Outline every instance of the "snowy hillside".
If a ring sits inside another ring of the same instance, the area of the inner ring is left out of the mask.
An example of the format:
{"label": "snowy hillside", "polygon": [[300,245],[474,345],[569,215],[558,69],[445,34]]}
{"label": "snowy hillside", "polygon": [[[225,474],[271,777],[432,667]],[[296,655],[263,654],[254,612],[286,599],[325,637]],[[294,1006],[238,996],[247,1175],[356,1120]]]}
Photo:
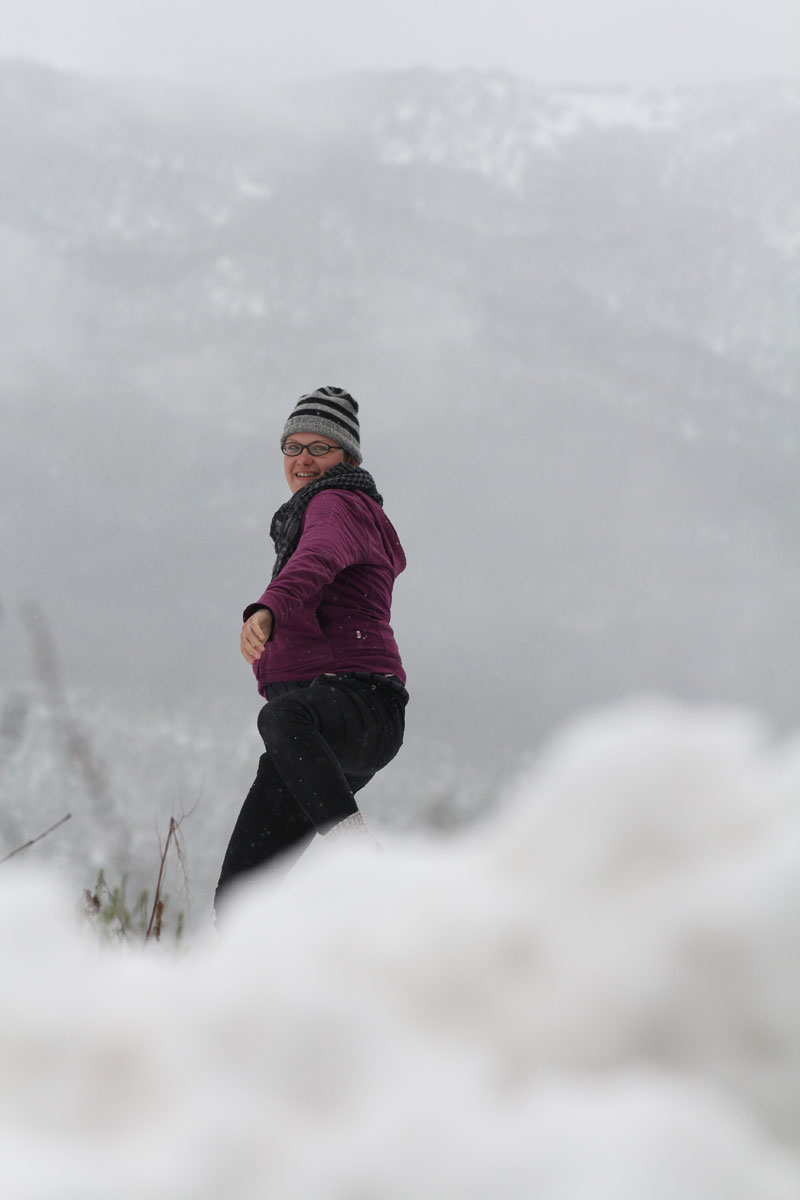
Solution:
{"label": "snowy hillside", "polygon": [[[490,264],[500,247],[517,244],[526,271],[535,271],[558,296],[566,286],[647,328],[684,336],[793,393],[798,379],[796,258],[800,251],[797,158],[790,153],[800,127],[800,83],[670,91],[540,89],[508,77],[465,72],[443,75],[422,71],[344,79],[277,96],[271,111],[243,115],[180,92],[148,96],[15,63],[0,63],[0,137],[4,149],[2,211],[7,255],[48,248],[79,257],[84,303],[94,303],[93,286],[112,299],[116,320],[145,336],[166,318],[171,326],[223,317],[240,322],[243,345],[256,322],[321,333],[335,302],[347,302],[350,319],[363,318],[396,264],[393,247],[412,253],[408,268],[433,256],[419,282],[433,305],[437,274],[446,267],[450,286],[459,283],[458,257],[467,276],[474,254],[464,238],[500,239],[479,248]],[[511,276],[515,301],[523,280]],[[471,299],[479,305],[489,278]],[[453,239],[443,259],[441,237]]]}
{"label": "snowy hillside", "polygon": [[798,956],[800,756],[798,742],[774,743],[755,719],[732,711],[690,710],[648,703],[598,715],[570,727],[511,787],[495,817],[454,838],[387,839],[383,855],[315,847],[281,887],[268,878],[243,890],[212,939],[199,936],[177,956],[170,949],[99,948],[74,911],[74,897],[29,863],[0,866],[0,949],[7,979],[0,993],[0,1147],[7,1200],[160,1196],[174,1200],[347,1198],[549,1200],[794,1200],[800,1191]]}

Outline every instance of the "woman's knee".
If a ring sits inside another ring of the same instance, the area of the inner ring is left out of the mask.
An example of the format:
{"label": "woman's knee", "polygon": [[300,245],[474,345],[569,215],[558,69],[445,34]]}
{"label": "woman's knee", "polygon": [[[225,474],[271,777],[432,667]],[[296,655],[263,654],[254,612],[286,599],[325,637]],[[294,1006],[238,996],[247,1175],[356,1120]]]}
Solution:
{"label": "woman's knee", "polygon": [[305,706],[295,702],[294,694],[290,693],[264,705],[259,714],[257,723],[259,732],[268,751],[284,741],[288,737],[296,737],[299,731],[311,727],[313,723]]}
{"label": "woman's knee", "polygon": [[263,706],[259,713],[257,721],[258,730],[268,751],[273,740],[275,723],[274,720],[274,713],[277,706],[277,701],[267,703]]}

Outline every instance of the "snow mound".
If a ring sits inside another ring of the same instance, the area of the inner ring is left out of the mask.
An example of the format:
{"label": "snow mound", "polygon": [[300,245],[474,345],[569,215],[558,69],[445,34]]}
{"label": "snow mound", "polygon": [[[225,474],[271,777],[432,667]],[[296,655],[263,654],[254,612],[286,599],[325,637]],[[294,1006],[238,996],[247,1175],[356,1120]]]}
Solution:
{"label": "snow mound", "polygon": [[755,717],[641,701],[573,724],[518,780],[491,820],[453,838],[388,842],[383,854],[332,848],[322,841],[282,885],[268,875],[238,890],[216,933],[180,954],[98,946],[58,884],[15,861],[0,870],[0,945],[5,975],[0,997],[0,1153],[8,1200],[131,1198],[329,1200],[430,1198],[573,1200],[797,1200],[800,1182],[800,743],[773,744]]}

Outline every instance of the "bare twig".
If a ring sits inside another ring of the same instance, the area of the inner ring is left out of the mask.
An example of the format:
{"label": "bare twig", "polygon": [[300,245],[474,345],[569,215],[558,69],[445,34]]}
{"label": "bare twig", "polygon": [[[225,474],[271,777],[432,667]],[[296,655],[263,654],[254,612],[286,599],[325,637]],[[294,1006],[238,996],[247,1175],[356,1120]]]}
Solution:
{"label": "bare twig", "polygon": [[0,860],[0,864],[4,863],[23,851],[29,848],[43,839],[53,832],[71,818],[71,814],[68,813],[53,825],[42,833],[18,847]]}
{"label": "bare twig", "polygon": [[[145,938],[145,942],[150,939],[152,933],[159,940],[161,928],[161,921],[164,904],[161,898],[160,893],[164,872],[166,859],[171,839],[174,837],[178,846],[178,836],[179,822],[176,822],[174,817],[170,817],[170,821],[168,835],[162,852],[153,905]],[[178,852],[182,862],[182,857],[179,848]]]}

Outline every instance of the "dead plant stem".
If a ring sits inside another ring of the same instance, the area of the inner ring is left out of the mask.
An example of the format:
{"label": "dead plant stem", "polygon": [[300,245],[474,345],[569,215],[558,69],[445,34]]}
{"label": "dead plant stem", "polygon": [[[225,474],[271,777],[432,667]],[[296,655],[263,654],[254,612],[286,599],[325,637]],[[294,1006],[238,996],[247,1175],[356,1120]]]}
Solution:
{"label": "dead plant stem", "polygon": [[71,814],[68,813],[49,828],[39,835],[31,839],[11,852],[0,860],[0,864],[5,863],[18,854],[42,840],[62,825],[71,818]]}
{"label": "dead plant stem", "polygon": [[[159,941],[161,926],[161,916],[163,912],[163,902],[160,897],[160,893],[164,872],[166,859],[171,839],[175,836],[177,841],[178,823],[171,816],[168,834],[161,857],[159,872],[156,887],[153,905],[145,938],[147,942],[153,933]],[[153,928],[155,923],[155,932]]]}

